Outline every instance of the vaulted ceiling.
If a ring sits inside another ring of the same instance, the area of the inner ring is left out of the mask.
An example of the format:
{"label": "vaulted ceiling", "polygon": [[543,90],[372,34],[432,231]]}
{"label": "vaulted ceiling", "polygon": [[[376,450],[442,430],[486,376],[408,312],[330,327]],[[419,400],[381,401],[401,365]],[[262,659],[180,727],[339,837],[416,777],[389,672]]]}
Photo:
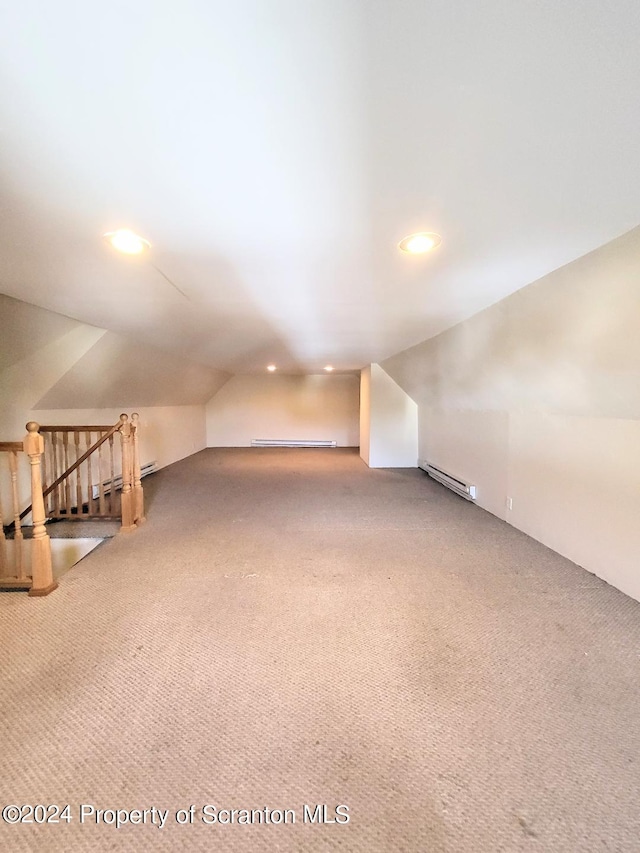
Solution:
{"label": "vaulted ceiling", "polygon": [[[0,292],[223,370],[251,373],[274,361],[283,370],[319,371],[328,362],[343,370],[356,369],[422,341],[640,223],[640,7],[636,0],[557,2],[547,0],[247,0],[84,0],[23,0],[3,5],[0,20]],[[130,227],[153,242],[151,251],[140,259],[116,255],[101,236],[116,227]],[[443,244],[430,255],[410,257],[396,250],[399,239],[419,229],[441,233]]]}

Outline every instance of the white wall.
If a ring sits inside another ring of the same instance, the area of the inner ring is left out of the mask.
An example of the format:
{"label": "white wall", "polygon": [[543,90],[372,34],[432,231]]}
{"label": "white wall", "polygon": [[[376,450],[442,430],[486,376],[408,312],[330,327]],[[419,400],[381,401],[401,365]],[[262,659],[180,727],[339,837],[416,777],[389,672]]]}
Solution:
{"label": "white wall", "polygon": [[535,416],[514,412],[510,418],[509,490],[513,495],[513,510],[507,514],[509,522],[640,600],[640,420],[570,417],[539,413]]}
{"label": "white wall", "polygon": [[357,446],[359,433],[359,401],[358,378],[354,375],[237,375],[231,378],[206,406],[207,442],[208,447],[235,447],[250,446],[251,439],[335,440],[339,446]]}
{"label": "white wall", "polygon": [[401,387],[392,379],[380,365],[372,364],[361,372],[361,378],[360,455],[369,467],[416,467],[418,456],[418,406]]}
{"label": "white wall", "polygon": [[634,597],[640,600],[640,293],[640,228],[635,230],[533,284],[440,335],[385,361],[384,368],[419,402],[420,456],[478,486],[478,504]]}

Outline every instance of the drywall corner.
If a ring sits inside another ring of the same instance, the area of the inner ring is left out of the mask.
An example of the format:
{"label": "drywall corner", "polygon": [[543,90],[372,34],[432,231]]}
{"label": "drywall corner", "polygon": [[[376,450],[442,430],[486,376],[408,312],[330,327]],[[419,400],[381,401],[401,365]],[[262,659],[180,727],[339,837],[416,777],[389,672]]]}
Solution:
{"label": "drywall corner", "polygon": [[361,370],[360,379],[360,411],[359,415],[360,431],[360,456],[365,463],[369,466],[370,454],[371,420],[371,366],[369,365]]}
{"label": "drywall corner", "polygon": [[372,364],[361,372],[361,410],[360,414],[361,434],[361,456],[369,467],[417,467],[418,455],[418,405],[386,372],[379,364]]}

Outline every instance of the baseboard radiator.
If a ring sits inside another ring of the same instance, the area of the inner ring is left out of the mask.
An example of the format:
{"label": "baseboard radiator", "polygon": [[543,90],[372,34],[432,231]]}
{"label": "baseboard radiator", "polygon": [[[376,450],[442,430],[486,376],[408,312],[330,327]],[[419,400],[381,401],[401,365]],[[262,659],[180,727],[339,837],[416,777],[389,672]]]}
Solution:
{"label": "baseboard radiator", "polygon": [[254,439],[250,442],[252,447],[294,447],[317,448],[333,448],[337,447],[337,442],[328,440],[300,440],[268,439]]}
{"label": "baseboard radiator", "polygon": [[436,481],[445,486],[466,500],[475,501],[476,497],[476,486],[471,484],[466,483],[450,474],[424,460],[419,460],[418,466]]}
{"label": "baseboard radiator", "polygon": [[[110,479],[103,482],[103,494],[109,494],[112,488],[116,491],[122,489],[123,482],[122,475],[118,474],[113,479],[113,481]],[[140,474],[141,479],[155,471],[157,463],[154,461],[142,466],[141,465]],[[99,499],[100,489],[99,484],[92,484],[92,496],[94,500]]]}

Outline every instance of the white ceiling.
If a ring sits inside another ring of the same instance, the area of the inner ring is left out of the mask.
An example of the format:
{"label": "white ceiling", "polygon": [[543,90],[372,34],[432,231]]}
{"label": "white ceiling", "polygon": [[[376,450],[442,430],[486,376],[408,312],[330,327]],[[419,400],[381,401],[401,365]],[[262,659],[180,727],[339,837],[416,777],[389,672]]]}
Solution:
{"label": "white ceiling", "polygon": [[[561,2],[550,0],[271,0],[83,0],[22,0],[3,4],[0,16],[0,292],[236,373],[262,370],[272,360],[283,370],[320,370],[328,361],[344,371],[381,360],[454,324],[541,276],[612,239],[640,223],[640,4],[635,0]],[[129,226],[154,243],[148,260],[117,257],[100,237],[106,230]],[[407,257],[396,250],[398,240],[415,230],[437,230],[444,242],[431,256]],[[186,300],[150,265],[150,261],[189,295]]]}

